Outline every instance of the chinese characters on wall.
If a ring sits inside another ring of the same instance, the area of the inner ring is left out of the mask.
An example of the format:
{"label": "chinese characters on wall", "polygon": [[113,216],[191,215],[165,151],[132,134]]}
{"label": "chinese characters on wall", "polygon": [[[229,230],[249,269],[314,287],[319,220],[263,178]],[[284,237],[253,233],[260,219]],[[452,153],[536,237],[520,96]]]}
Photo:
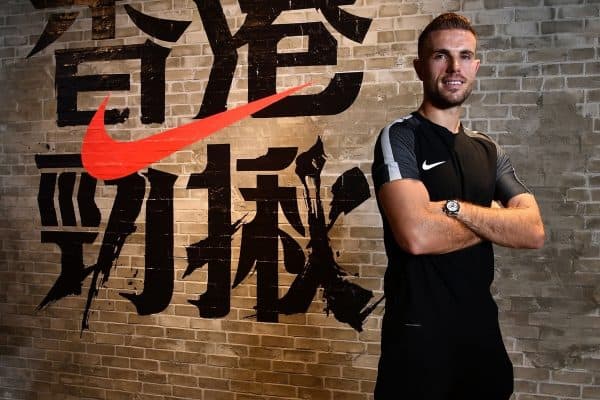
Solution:
{"label": "chinese characters on wall", "polygon": [[[354,283],[336,262],[328,233],[341,214],[350,212],[370,197],[369,184],[360,169],[352,168],[339,176],[332,187],[332,200],[325,206],[321,194],[321,173],[327,159],[320,137],[311,148],[299,154],[298,147],[271,147],[266,154],[251,159],[235,158],[228,143],[206,145],[206,166],[204,172],[189,175],[186,190],[207,190],[207,204],[197,205],[208,210],[208,233],[205,239],[187,245],[187,265],[183,280],[199,268],[207,268],[206,291],[187,301],[196,306],[201,318],[220,318],[229,314],[231,290],[244,282],[252,272],[256,274],[256,317],[258,321],[277,322],[279,314],[305,313],[321,287],[327,312],[360,332],[364,320],[372,309],[372,292]],[[140,316],[160,313],[169,305],[174,291],[174,184],[179,176],[153,168],[117,179],[105,180],[103,184],[117,187],[115,199],[107,221],[102,225],[101,214],[95,200],[97,178],[84,170],[80,154],[39,154],[35,160],[41,172],[38,200],[42,226],[41,242],[55,244],[61,250],[61,273],[39,306],[39,310],[69,295],[81,295],[84,280],[91,279],[81,329],[88,329],[89,314],[96,296],[109,279],[122,248],[136,228],[136,220],[145,209],[145,252],[144,283],[142,292],[124,291],[120,295],[132,302]],[[337,41],[322,22],[275,24],[275,20],[282,12],[312,8],[317,9],[336,30],[354,42],[362,42],[372,21],[344,11],[340,6],[353,4],[354,0],[323,1],[319,0],[238,0],[246,20],[234,34],[230,30],[219,0],[194,0],[214,57],[207,85],[196,118],[202,119],[225,111],[240,47],[248,45],[248,102],[276,94],[277,67],[333,65],[337,64]],[[130,74],[77,75],[81,63],[120,60],[140,60],[141,122],[145,124],[165,122],[165,69],[171,50],[156,43],[154,39],[174,43],[180,39],[192,21],[168,20],[149,16],[128,5],[122,7],[135,26],[149,36],[145,43],[62,50],[55,50],[56,69],[55,76],[58,126],[86,126],[95,112],[78,110],[78,93],[90,91],[129,91]],[[363,78],[362,72],[341,72],[335,74],[325,89],[317,94],[288,96],[255,113],[252,117],[267,118],[339,114],[348,108],[357,97]],[[92,16],[92,38],[100,41],[115,38],[116,0],[32,0],[34,7],[60,10],[50,13],[46,27],[28,57],[34,56],[61,38],[79,16],[80,11],[59,12],[66,6],[88,6]],[[232,222],[232,173],[246,171],[256,173],[256,184],[238,188],[243,200],[255,204],[256,212],[252,220],[245,217]],[[300,216],[296,186],[280,186],[277,173],[293,165],[307,206],[308,226],[304,226]],[[307,36],[308,50],[300,53],[277,53],[277,45],[284,37]],[[287,293],[280,299],[278,269],[280,260],[288,273],[296,275]],[[129,119],[129,108],[105,110],[105,124],[119,124]],[[102,242],[94,265],[84,265],[84,244],[93,243],[99,236]],[[234,235],[241,235],[240,254],[232,283],[232,242]],[[299,236],[309,239],[306,250],[279,226],[287,222]],[[279,243],[284,252],[279,261]],[[324,210],[327,205],[330,211],[326,219]],[[280,209],[287,221],[280,221]],[[79,226],[87,230],[67,229]],[[58,207],[53,203],[57,192]],[[106,226],[101,236],[100,226]]]}

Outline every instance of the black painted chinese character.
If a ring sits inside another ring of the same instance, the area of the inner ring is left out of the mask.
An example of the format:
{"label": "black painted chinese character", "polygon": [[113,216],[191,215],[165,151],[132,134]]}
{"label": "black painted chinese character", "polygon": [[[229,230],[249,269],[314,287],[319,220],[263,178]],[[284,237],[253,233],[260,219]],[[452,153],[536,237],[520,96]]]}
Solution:
{"label": "black painted chinese character", "polygon": [[[237,48],[248,44],[248,101],[254,100],[276,93],[276,72],[278,67],[285,67],[319,65],[335,65],[337,61],[337,42],[322,23],[273,24],[274,20],[284,11],[312,8],[320,10],[331,24],[349,39],[361,42],[369,29],[371,20],[346,13],[339,6],[355,3],[347,0],[328,1],[320,0],[240,0],[240,6],[243,12],[247,14],[245,22],[233,36],[230,32],[219,0],[195,0],[214,55],[214,61],[203,101],[197,118],[202,118],[226,110],[226,103],[237,62]],[[325,90],[317,94],[291,96],[253,115],[257,117],[271,117],[337,114],[349,107],[357,97],[362,81],[363,72],[336,73]],[[284,37],[308,36],[308,51],[297,53],[277,53],[277,45]]]}
{"label": "black painted chinese character", "polygon": [[[281,238],[287,249],[293,252],[292,258],[302,257],[302,263],[304,255],[299,246],[289,248],[296,243],[283,231],[279,227],[278,211],[280,206],[291,225],[301,236],[305,233],[298,210],[296,194],[296,188],[279,186],[278,175],[258,175],[256,188],[239,188],[244,200],[256,202],[256,215],[252,221],[242,226],[242,238],[238,268],[232,287],[239,285],[255,268],[257,279],[257,321],[274,322],[278,321],[278,239]],[[242,159],[237,162],[237,171],[281,171],[293,162],[298,148],[283,148],[269,148],[267,155],[254,159]]]}
{"label": "black painted chinese character", "polygon": [[[78,49],[56,50],[57,126],[66,126],[87,125],[94,113],[93,111],[79,111],[77,105],[79,92],[126,90],[130,89],[130,74],[115,74],[77,75],[80,64],[92,62],[139,59],[141,63],[140,67],[141,87],[141,123],[163,123],[165,115],[165,64],[171,50],[148,40],[143,44]],[[92,39],[109,39],[115,37],[115,0],[31,0],[34,6],[39,9],[76,5],[88,5],[92,11]],[[125,9],[132,20],[141,30],[153,37],[166,41],[176,42],[191,22],[187,21],[175,21],[151,17],[136,10],[129,5],[125,5]],[[30,57],[46,48],[68,30],[80,12],[51,13],[47,26],[28,56]],[[106,111],[106,124],[114,124],[123,122],[129,117],[129,108],[121,110],[114,109]]]}
{"label": "black painted chinese character", "polygon": [[[96,180],[84,172],[80,174],[77,196],[79,219],[78,223],[72,198],[76,184],[77,172],[70,171],[58,173],[50,172],[54,168],[82,169],[80,155],[68,154],[64,155],[37,155],[36,160],[38,168],[43,169],[38,196],[38,202],[42,224],[47,229],[42,232],[42,243],[55,243],[61,251],[61,271],[55,283],[37,308],[41,309],[69,295],[81,295],[83,282],[90,274],[92,277],[82,320],[82,330],[87,329],[91,306],[100,289],[108,280],[127,238],[136,230],[135,222],[140,213],[145,196],[146,180],[138,173],[114,181],[106,181],[105,185],[115,185],[117,190],[96,263],[86,267],[83,262],[83,244],[93,243],[98,235],[98,231],[60,231],[51,229],[63,226],[100,227],[101,214],[94,201]],[[150,185],[150,191],[146,203],[145,268],[143,292],[139,294],[120,293],[133,302],[139,314],[144,315],[161,312],[167,307],[172,297],[174,277],[173,256],[173,186],[177,176],[150,168],[146,174]],[[58,199],[60,215],[60,224],[54,203],[56,186],[58,189]]]}
{"label": "black painted chinese character", "polygon": [[187,247],[188,266],[183,274],[184,278],[208,263],[207,290],[196,300],[189,301],[198,307],[201,316],[207,318],[216,318],[226,316],[230,310],[231,270],[231,243],[233,234],[238,230],[240,221],[231,225],[231,185],[230,162],[230,145],[207,145],[207,164],[205,170],[201,173],[191,174],[187,187],[189,189],[208,189],[208,237]]}

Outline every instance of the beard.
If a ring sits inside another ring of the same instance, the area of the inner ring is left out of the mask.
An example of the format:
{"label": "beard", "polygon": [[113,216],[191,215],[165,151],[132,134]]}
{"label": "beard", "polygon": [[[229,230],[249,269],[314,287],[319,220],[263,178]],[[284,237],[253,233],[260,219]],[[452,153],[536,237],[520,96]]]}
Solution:
{"label": "beard", "polygon": [[424,94],[427,101],[437,108],[442,110],[457,107],[462,105],[470,95],[473,87],[473,83],[468,84],[461,93],[457,92],[444,92],[435,82],[432,88],[424,84]]}

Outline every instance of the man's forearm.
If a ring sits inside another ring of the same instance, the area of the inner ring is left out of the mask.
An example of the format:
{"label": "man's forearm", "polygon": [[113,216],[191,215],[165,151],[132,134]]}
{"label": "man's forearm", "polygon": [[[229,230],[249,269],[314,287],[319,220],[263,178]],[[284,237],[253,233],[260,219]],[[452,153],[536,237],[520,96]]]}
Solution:
{"label": "man's forearm", "polygon": [[517,204],[513,207],[503,208],[490,208],[462,202],[460,211],[455,218],[482,238],[502,246],[517,248],[541,248],[544,242],[545,235],[543,226],[537,205],[528,200]]}
{"label": "man's forearm", "polygon": [[421,181],[410,179],[403,179],[391,182],[383,186],[379,192],[378,197],[397,244],[404,250],[412,254],[442,254],[466,248],[481,242],[481,238],[464,224],[445,215],[442,211],[443,202],[431,202],[427,191]]}
{"label": "man's forearm", "polygon": [[420,244],[419,253],[424,254],[441,254],[459,250],[472,246],[481,242],[482,238],[478,234],[463,223],[455,219],[447,217],[442,211],[442,206],[444,202],[430,202],[428,209],[429,214],[419,225],[417,236],[421,238]]}

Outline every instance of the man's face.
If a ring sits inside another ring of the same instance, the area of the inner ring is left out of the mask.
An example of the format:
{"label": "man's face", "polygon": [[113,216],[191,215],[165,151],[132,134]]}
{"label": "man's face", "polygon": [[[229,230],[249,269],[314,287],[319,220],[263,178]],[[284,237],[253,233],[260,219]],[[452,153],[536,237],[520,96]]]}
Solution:
{"label": "man's face", "polygon": [[476,74],[481,61],[475,58],[476,38],[470,31],[458,29],[437,30],[431,33],[425,43],[422,58],[415,60],[414,65],[419,78],[423,81],[424,95],[424,101],[439,109],[445,109],[460,106],[470,94],[475,81]]}

